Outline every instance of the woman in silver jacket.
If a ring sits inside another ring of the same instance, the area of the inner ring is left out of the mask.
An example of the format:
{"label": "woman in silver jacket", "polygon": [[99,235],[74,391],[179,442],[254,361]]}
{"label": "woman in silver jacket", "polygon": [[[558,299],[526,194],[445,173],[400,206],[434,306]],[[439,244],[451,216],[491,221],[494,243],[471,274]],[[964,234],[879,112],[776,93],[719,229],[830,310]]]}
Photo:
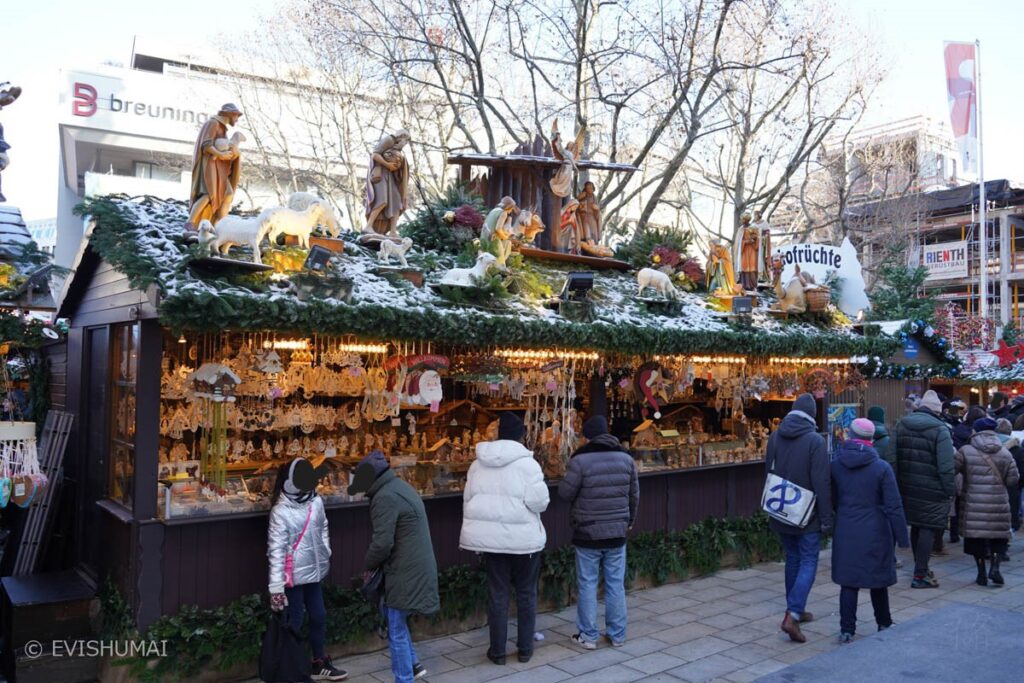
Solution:
{"label": "woman in silver jacket", "polygon": [[288,616],[294,631],[300,632],[305,615],[309,613],[309,639],[313,651],[312,680],[341,681],[347,679],[347,673],[333,666],[325,651],[325,635],[326,615],[321,582],[328,575],[331,552],[327,520],[322,499],[315,493],[317,478],[311,463],[303,458],[297,458],[279,469],[268,530],[269,590],[272,611],[280,611],[288,607]]}

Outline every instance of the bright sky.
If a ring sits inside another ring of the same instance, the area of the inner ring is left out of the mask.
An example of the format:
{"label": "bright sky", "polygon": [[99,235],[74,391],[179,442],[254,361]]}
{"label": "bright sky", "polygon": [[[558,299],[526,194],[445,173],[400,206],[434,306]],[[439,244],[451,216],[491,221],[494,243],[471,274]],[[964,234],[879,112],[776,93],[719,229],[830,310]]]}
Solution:
{"label": "bright sky", "polygon": [[[2,180],[9,203],[20,206],[27,221],[55,216],[59,150],[56,119],[57,84],[56,72],[59,67],[86,68],[108,60],[127,63],[134,35],[139,34],[189,42],[236,27],[244,27],[258,14],[269,12],[279,0],[246,0],[233,4],[219,4],[204,0],[176,0],[158,3],[133,0],[4,0],[2,9],[4,44],[0,78],[21,85],[25,91],[18,103],[0,113],[12,161]],[[945,120],[948,116],[942,55],[942,40],[981,41],[983,129],[985,140],[985,176],[1024,180],[1024,141],[1018,122],[1024,109],[1024,90],[1018,84],[1020,66],[1024,63],[1024,43],[1019,34],[1019,0],[836,0],[875,33],[892,63],[891,75],[876,97],[866,123],[882,123],[919,114]]]}

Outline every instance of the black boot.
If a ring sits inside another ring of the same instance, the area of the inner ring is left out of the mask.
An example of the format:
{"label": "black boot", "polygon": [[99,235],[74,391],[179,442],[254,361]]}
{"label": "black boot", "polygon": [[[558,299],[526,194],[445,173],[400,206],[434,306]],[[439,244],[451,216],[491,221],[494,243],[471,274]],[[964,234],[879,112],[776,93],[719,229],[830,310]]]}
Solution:
{"label": "black boot", "polygon": [[991,563],[991,567],[988,574],[988,578],[992,581],[993,585],[998,586],[1004,585],[1004,580],[999,569],[1000,561],[1000,557],[998,553],[994,553]]}
{"label": "black boot", "polygon": [[985,557],[976,557],[976,562],[978,574],[976,580],[977,585],[982,586],[988,586],[988,580],[986,576],[985,563]]}

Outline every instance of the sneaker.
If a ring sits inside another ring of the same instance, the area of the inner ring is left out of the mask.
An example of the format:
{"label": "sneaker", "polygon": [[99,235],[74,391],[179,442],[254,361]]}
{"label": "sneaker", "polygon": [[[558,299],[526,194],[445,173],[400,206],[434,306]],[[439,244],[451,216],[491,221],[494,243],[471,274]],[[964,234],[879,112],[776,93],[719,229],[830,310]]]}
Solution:
{"label": "sneaker", "polygon": [[423,677],[427,675],[427,671],[419,662],[413,664],[413,678],[418,679]]}
{"label": "sneaker", "polygon": [[585,650],[597,650],[597,643],[592,641],[585,640],[579,632],[570,637],[571,642]]}
{"label": "sneaker", "polygon": [[903,568],[904,564],[903,560],[897,557],[895,563],[896,568],[898,569]]}
{"label": "sneaker", "polygon": [[935,588],[939,588],[939,582],[931,575],[923,577],[914,577],[911,584],[911,588],[918,589]]}
{"label": "sneaker", "polygon": [[838,644],[843,645],[851,643],[854,638],[854,634],[844,632],[839,635],[838,640]]}
{"label": "sneaker", "polygon": [[617,648],[623,647],[625,645],[625,641],[617,641],[613,640],[610,635],[605,634],[605,639],[612,647]]}
{"label": "sneaker", "polygon": [[333,665],[329,657],[326,657],[321,660],[314,660],[311,673],[311,678],[315,681],[343,681],[347,679],[348,675],[346,671],[339,669]]}

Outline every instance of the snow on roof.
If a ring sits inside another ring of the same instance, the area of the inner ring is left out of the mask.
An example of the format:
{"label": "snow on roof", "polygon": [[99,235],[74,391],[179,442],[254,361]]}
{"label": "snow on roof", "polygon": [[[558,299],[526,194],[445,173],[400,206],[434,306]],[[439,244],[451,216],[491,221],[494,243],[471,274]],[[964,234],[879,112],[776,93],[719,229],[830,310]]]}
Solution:
{"label": "snow on roof", "polygon": [[[821,343],[834,354],[885,353],[888,341],[855,336],[849,327],[824,328],[811,323],[777,319],[768,313],[765,296],[743,327],[731,323],[701,295],[681,292],[681,313],[671,316],[647,311],[636,299],[635,275],[613,271],[596,271],[593,295],[598,319],[589,324],[573,323],[537,302],[518,297],[505,301],[503,310],[456,307],[433,291],[429,285],[437,282],[456,259],[444,254],[425,254],[414,246],[408,257],[412,266],[424,269],[427,286],[419,289],[403,281],[395,282],[374,272],[379,265],[374,255],[355,246],[353,233],[349,233],[341,271],[354,282],[350,303],[331,298],[313,302],[300,302],[290,291],[259,290],[236,278],[201,276],[186,266],[192,256],[181,237],[188,210],[182,202],[145,197],[115,196],[99,199],[91,206],[97,232],[114,229],[124,233],[100,246],[95,235],[90,238],[92,247],[116,268],[159,286],[162,318],[171,310],[195,310],[218,298],[229,305],[216,310],[237,310],[246,305],[262,314],[243,319],[224,312],[218,320],[203,319],[209,326],[225,328],[241,328],[257,325],[284,328],[301,313],[333,319],[337,324],[312,329],[328,333],[346,333],[338,320],[358,321],[357,311],[392,311],[395,317],[423,315],[435,322],[449,322],[462,330],[495,329],[504,325],[528,327],[534,345],[559,342],[559,334],[544,333],[544,329],[585,336],[587,347],[617,348],[614,343],[603,344],[602,336],[625,332],[633,338],[640,334],[652,346],[643,352],[685,353],[693,350],[677,348],[681,339],[703,340],[701,352],[711,350],[773,356],[772,337],[785,338],[785,343],[805,355],[818,355]],[[530,260],[530,267],[558,292],[570,266]],[[410,337],[430,339],[434,330],[420,327]],[[735,339],[745,334],[750,348],[735,348]],[[124,221],[104,219],[112,206]],[[496,339],[477,339],[480,345],[504,343]],[[247,259],[237,248],[231,257]],[[721,348],[722,340],[734,344],[733,348]],[[352,330],[367,337],[370,330]],[[538,332],[537,323],[550,324]]]}

